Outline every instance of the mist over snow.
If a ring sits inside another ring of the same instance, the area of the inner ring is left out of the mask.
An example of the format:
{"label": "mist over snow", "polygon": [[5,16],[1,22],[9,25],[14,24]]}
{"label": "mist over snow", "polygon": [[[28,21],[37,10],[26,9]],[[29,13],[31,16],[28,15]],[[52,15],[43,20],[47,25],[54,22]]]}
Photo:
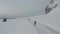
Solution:
{"label": "mist over snow", "polygon": [[[24,17],[25,18],[7,19],[7,22],[3,22],[3,19],[0,19],[0,34],[60,34],[60,0],[53,0],[52,2],[49,3],[47,3],[48,5],[45,7],[46,11],[44,10],[43,11],[45,11],[46,14],[45,15],[37,15],[37,16],[32,16],[32,17]],[[16,2],[19,2],[15,0]],[[41,3],[43,0],[41,0]],[[35,9],[37,8],[37,5]],[[38,0],[38,2],[40,1]],[[43,2],[42,4],[44,4]],[[18,6],[18,3],[17,3]],[[0,1],[1,2],[1,0]],[[3,3],[3,4],[5,4]],[[3,0],[2,1],[3,1]],[[13,0],[14,1],[14,0]],[[19,0],[20,1],[20,0]],[[32,1],[32,0],[31,0]],[[34,1],[34,0],[33,1]],[[36,0],[35,0],[36,1]],[[45,0],[44,0],[45,1]],[[47,0],[46,0],[47,1]],[[50,0],[49,0],[50,1]],[[10,2],[10,1],[9,1]],[[8,3],[7,3],[8,4]],[[27,3],[28,4],[28,3]],[[34,3],[33,4],[34,4]],[[10,5],[9,5],[10,6]],[[4,7],[3,7],[4,8]],[[28,8],[28,7],[27,8]],[[44,8],[44,7],[43,7]]]}

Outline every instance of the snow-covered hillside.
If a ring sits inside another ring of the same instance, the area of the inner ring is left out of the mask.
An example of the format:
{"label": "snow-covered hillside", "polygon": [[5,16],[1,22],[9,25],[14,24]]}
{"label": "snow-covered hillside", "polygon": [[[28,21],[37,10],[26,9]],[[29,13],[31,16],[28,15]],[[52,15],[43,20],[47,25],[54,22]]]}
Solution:
{"label": "snow-covered hillside", "polygon": [[[47,13],[49,14],[43,15],[39,15],[31,17],[22,18],[12,19],[8,19],[7,22],[2,22],[2,20],[0,20],[0,34],[60,34],[60,7],[59,9],[60,5],[59,0],[54,0],[54,3],[49,4],[48,7],[47,12],[48,11],[50,10],[48,10],[49,8],[53,9],[49,12]],[[57,6],[55,5],[58,4]],[[34,22],[35,21],[37,22]]]}
{"label": "snow-covered hillside", "polygon": [[[37,31],[39,32],[39,34],[60,34],[60,1],[59,0],[54,0],[53,3],[51,3],[48,5],[48,9],[47,10],[48,10],[48,14],[45,15],[42,15],[41,16],[39,15],[39,16],[36,16],[32,18],[33,19],[37,21],[36,29],[37,29]],[[49,9],[50,7],[52,10]],[[41,32],[42,30],[43,32]],[[49,9],[49,10],[48,9]],[[50,11],[50,12],[49,12]],[[46,28],[46,29],[45,29]]]}
{"label": "snow-covered hillside", "polygon": [[[35,17],[23,18],[11,19],[10,19],[6,22],[1,22],[0,20],[0,34],[55,34],[55,31],[46,25],[41,23],[44,23],[39,21],[41,20],[37,20],[38,18],[37,17],[39,16],[37,16]],[[35,26],[34,24],[34,21],[36,20],[37,22]],[[31,21],[28,20],[29,18],[30,20]],[[35,18],[37,19],[33,19]]]}
{"label": "snow-covered hillside", "polygon": [[[37,28],[38,30],[37,31],[39,31],[40,34],[40,30],[43,30],[44,31],[43,34],[44,34],[44,32],[47,34],[47,33],[49,34],[60,34],[60,1],[59,0],[54,0],[54,2],[48,5],[48,9],[47,9],[49,13],[45,15],[41,15],[41,16],[36,16],[33,19],[35,19],[36,20],[39,26],[39,27],[37,26]],[[50,7],[52,10],[50,10],[50,13],[49,10],[48,10]],[[42,27],[41,27],[41,24],[42,24]],[[45,28],[42,28],[42,27],[45,27]],[[56,4],[58,5],[56,6]],[[50,32],[50,33],[48,33],[48,32]],[[53,31],[54,33],[52,33]],[[48,30],[45,30],[48,29]],[[47,33],[46,32],[47,31]],[[39,28],[39,29],[38,28]],[[46,29],[45,28],[46,28]],[[50,30],[50,31],[49,31]],[[50,31],[51,31],[51,32]]]}

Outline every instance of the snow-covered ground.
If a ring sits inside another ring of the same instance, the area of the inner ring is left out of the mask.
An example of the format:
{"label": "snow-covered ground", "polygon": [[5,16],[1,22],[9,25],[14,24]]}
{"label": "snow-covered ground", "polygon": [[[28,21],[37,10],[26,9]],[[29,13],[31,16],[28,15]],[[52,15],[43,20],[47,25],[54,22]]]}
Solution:
{"label": "snow-covered ground", "polygon": [[[14,19],[10,19],[6,22],[4,22],[0,21],[0,34],[60,34],[60,11],[59,13],[60,10],[59,9],[55,9],[53,10],[49,13],[47,15],[43,15],[39,16],[41,15],[32,17],[24,18],[20,18]],[[34,25],[34,21],[38,21],[36,23],[36,25]],[[29,19],[31,20],[28,20]]]}
{"label": "snow-covered ground", "polygon": [[29,23],[27,19],[21,18],[22,19],[18,18],[20,19],[13,19],[9,20],[5,23],[1,22],[0,25],[0,34],[38,34],[35,30],[31,23]]}
{"label": "snow-covered ground", "polygon": [[[52,8],[51,12],[45,15],[39,15],[31,17],[20,18],[14,19],[8,19],[7,22],[2,22],[2,20],[0,20],[0,34],[60,34],[60,3],[56,2],[57,3],[54,3],[48,6],[50,8]],[[56,5],[54,4],[58,4],[58,7],[57,5],[54,9],[53,7]],[[33,22],[36,21],[36,24]]]}
{"label": "snow-covered ground", "polygon": [[[0,21],[0,34],[56,34],[56,32],[53,29],[48,26],[47,25],[43,24],[44,21],[42,22],[42,21],[40,22],[40,20],[37,17],[39,17],[39,16],[36,16],[36,17],[29,17],[29,18],[17,18],[17,19],[10,19],[7,22],[2,22],[2,21]],[[37,21],[36,26],[34,25],[34,20],[36,20]],[[27,20],[30,19],[30,20]],[[34,18],[35,18],[35,19]],[[38,20],[37,19],[38,19]]]}
{"label": "snow-covered ground", "polygon": [[[60,34],[60,8],[59,7],[52,10],[50,13],[47,14],[47,15],[36,16],[31,19],[33,19],[37,21],[37,25],[36,25],[36,28],[39,33],[39,34],[42,34],[43,33],[43,34],[47,34],[48,33],[48,34]],[[43,31],[42,33],[41,31]],[[41,31],[40,31],[41,30]],[[40,32],[41,32],[41,33]]]}

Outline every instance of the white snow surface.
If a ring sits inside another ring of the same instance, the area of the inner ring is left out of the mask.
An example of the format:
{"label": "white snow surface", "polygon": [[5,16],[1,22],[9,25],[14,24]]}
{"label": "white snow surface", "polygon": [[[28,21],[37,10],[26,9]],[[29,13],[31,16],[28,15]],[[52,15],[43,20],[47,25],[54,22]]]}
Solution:
{"label": "white snow surface", "polygon": [[[0,21],[0,34],[60,34],[60,11],[59,13],[60,10],[59,9],[55,9],[53,10],[49,13],[47,15],[43,15],[39,16],[41,15],[32,17],[23,18],[11,19],[10,19],[6,22],[4,22]],[[34,25],[34,21],[36,20],[37,22],[35,27]],[[31,21],[28,20],[29,18],[30,20]]]}
{"label": "white snow surface", "polygon": [[[37,24],[41,25],[40,24],[44,25],[44,27],[45,27],[54,32],[56,32],[54,34],[60,34],[60,8],[56,8],[54,9],[49,13],[46,15],[36,16],[32,19],[38,20],[36,21],[40,23]],[[48,32],[46,29],[45,32],[47,31]],[[43,27],[38,27],[41,28]],[[54,33],[50,33],[52,34]],[[39,30],[39,32],[40,32],[40,31]]]}
{"label": "white snow surface", "polygon": [[[2,22],[2,20],[0,20],[0,34],[60,34],[60,7],[58,6],[59,7],[55,8],[49,13],[45,15],[39,15],[31,17],[22,18],[12,19],[8,19],[7,22]],[[36,21],[36,25],[34,25],[34,21]],[[29,19],[31,20],[28,20]]]}
{"label": "white snow surface", "polygon": [[4,22],[0,22],[0,34],[37,34],[37,33],[33,27],[28,21],[29,20],[27,20],[23,18],[19,19],[15,19],[7,20],[9,21],[2,23]]}

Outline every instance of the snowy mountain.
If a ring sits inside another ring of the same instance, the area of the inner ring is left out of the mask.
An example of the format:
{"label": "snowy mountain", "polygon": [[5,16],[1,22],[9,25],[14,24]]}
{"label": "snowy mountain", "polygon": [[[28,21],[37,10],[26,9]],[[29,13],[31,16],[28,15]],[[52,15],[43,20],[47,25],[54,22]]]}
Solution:
{"label": "snowy mountain", "polygon": [[7,22],[2,22],[2,20],[0,20],[0,34],[60,34],[60,2],[59,4],[60,0],[53,0],[46,6],[45,11],[46,14],[44,15],[39,15],[31,17],[22,18],[12,19],[8,19]]}
{"label": "snowy mountain", "polygon": [[[33,19],[35,19],[37,21],[38,24],[37,24],[37,28],[36,28],[39,31],[39,34],[42,34],[41,32],[43,30],[43,34],[60,34],[60,0],[55,0],[53,1],[54,2],[47,5],[47,7],[46,7],[45,11],[46,10],[45,12],[47,13],[45,15],[41,15],[41,16],[36,16]],[[42,27],[45,27],[45,28]],[[47,28],[45,29],[45,28]],[[41,25],[42,24],[42,25]],[[39,27],[38,26],[39,26]],[[48,29],[48,30],[47,30]],[[41,31],[40,31],[41,30]]]}

